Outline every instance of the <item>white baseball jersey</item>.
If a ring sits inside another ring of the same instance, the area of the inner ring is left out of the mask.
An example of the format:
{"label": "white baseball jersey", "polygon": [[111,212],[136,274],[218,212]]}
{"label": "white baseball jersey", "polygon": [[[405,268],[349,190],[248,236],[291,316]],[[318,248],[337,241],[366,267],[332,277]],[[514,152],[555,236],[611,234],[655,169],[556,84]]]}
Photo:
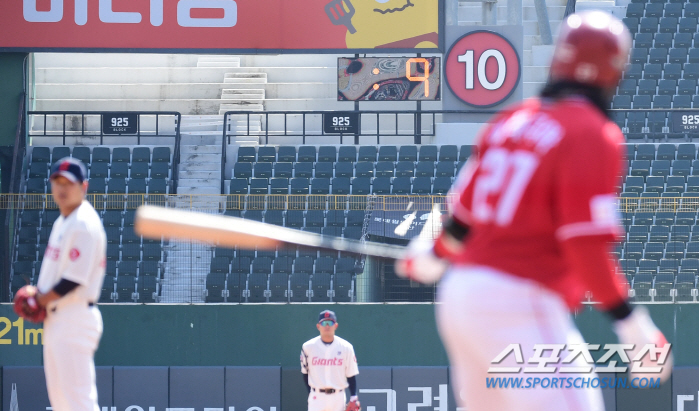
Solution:
{"label": "white baseball jersey", "polygon": [[304,343],[301,352],[301,370],[303,374],[308,374],[308,381],[311,388],[324,389],[330,388],[338,390],[348,388],[347,379],[358,374],[358,367],[353,347],[351,343],[335,335],[333,342],[329,344],[322,342],[320,335]]}
{"label": "white baseball jersey", "polygon": [[99,216],[89,202],[84,202],[67,217],[61,215],[55,222],[52,229],[44,256],[37,284],[38,289],[43,293],[48,293],[62,278],[80,284],[74,290],[55,302],[49,304],[49,310],[57,304],[68,304],[72,302],[95,302],[99,299],[105,274],[106,260],[106,234]]}

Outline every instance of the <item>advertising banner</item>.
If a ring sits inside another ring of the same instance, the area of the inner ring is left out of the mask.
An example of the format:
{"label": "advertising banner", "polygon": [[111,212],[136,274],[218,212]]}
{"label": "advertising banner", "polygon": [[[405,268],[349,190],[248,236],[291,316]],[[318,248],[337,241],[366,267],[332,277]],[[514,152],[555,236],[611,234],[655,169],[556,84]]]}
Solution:
{"label": "advertising banner", "polygon": [[86,50],[142,52],[151,51],[190,52],[341,52],[345,51],[418,52],[438,51],[440,47],[440,0],[388,0],[379,2],[363,0],[266,0],[181,0],[177,1],[149,0],[137,1],[113,0],[18,0],[6,2],[0,15],[0,51],[79,51]]}

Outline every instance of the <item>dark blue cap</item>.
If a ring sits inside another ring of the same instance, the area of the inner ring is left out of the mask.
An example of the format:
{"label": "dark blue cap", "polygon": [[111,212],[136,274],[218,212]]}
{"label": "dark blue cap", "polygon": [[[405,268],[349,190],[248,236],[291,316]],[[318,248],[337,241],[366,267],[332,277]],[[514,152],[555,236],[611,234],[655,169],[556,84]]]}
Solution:
{"label": "dark blue cap", "polygon": [[82,183],[87,177],[87,171],[85,165],[78,159],[70,157],[66,157],[59,160],[51,166],[51,170],[50,179],[60,176],[66,177],[66,178],[75,183]]}
{"label": "dark blue cap", "polygon": [[327,310],[325,310],[320,313],[318,323],[322,321],[328,320],[332,320],[333,322],[337,323],[337,320],[336,315],[333,311]]}

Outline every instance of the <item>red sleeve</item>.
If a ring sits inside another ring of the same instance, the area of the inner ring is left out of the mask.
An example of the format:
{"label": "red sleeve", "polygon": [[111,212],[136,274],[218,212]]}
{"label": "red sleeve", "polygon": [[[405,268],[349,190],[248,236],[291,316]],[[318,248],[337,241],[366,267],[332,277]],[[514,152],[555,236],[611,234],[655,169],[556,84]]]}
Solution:
{"label": "red sleeve", "polygon": [[574,133],[566,137],[559,147],[557,173],[555,186],[556,194],[555,215],[556,237],[561,241],[580,236],[597,236],[600,242],[614,241],[621,232],[618,215],[617,194],[623,160],[620,143],[624,140],[621,132],[615,124],[607,122],[597,127],[585,127],[581,130],[571,126],[566,127]]}
{"label": "red sleeve", "polygon": [[481,129],[478,136],[474,147],[468,160],[461,169],[456,177],[452,186],[448,194],[448,199],[449,213],[458,221],[468,225],[472,224],[471,214],[471,210],[473,186],[474,177],[478,169],[479,163],[479,159],[485,148],[485,136],[489,135],[494,125],[490,124]]}
{"label": "red sleeve", "polygon": [[590,291],[594,301],[600,302],[603,310],[610,309],[616,307],[625,300],[628,293],[627,285],[616,280],[615,266],[616,262],[611,259],[609,253],[609,244],[598,241],[599,237],[579,236],[566,240],[561,244],[566,261],[569,263],[571,272],[570,283],[563,286],[575,288],[575,292],[569,292],[564,295],[575,296],[575,301],[566,301],[571,308],[580,305],[580,298],[586,291]]}
{"label": "red sleeve", "polygon": [[[624,137],[614,123],[606,122],[596,128],[583,126],[581,131],[572,127],[574,135],[568,136],[560,147],[558,174],[556,178],[556,236],[559,240],[571,274],[567,287],[573,287],[577,291],[567,294],[581,296],[586,291],[591,291],[594,300],[600,302],[604,309],[615,307],[626,299],[627,291],[624,285],[616,281],[615,266],[609,255],[609,244],[622,233],[618,216],[617,192],[623,161],[621,143]],[[577,301],[568,304],[575,305]]]}

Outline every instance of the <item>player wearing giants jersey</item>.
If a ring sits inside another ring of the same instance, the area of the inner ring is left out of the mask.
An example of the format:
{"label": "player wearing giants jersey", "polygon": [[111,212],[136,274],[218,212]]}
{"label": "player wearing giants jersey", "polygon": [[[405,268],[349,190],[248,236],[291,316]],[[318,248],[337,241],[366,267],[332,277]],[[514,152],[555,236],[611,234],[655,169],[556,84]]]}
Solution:
{"label": "player wearing giants jersey", "polygon": [[[396,265],[397,274],[424,282],[437,281],[444,273],[436,309],[439,331],[450,358],[452,376],[461,394],[457,400],[470,411],[501,410],[586,410],[604,410],[600,388],[565,389],[535,388],[524,390],[486,387],[488,376],[555,378],[594,378],[591,365],[580,355],[561,365],[554,357],[566,358],[566,351],[555,355],[539,352],[539,357],[554,358],[554,363],[525,363],[502,353],[515,343],[526,358],[536,357],[537,344],[557,344],[561,347],[584,343],[567,310],[578,305],[587,290],[614,321],[614,328],[622,343],[636,345],[628,354],[632,359],[648,342],[662,348],[657,362],[645,357],[643,365],[662,365],[662,373],[634,375],[668,380],[671,370],[669,345],[643,308],[632,309],[626,300],[627,290],[615,277],[615,263],[610,262],[609,245],[619,234],[616,199],[623,164],[621,148],[623,137],[618,127],[607,118],[607,109],[628,56],[631,38],[623,23],[609,14],[597,11],[573,14],[563,23],[553,58],[550,79],[540,96],[526,101],[495,116],[479,136],[476,156],[467,162],[452,189],[451,217],[434,243],[419,239],[410,244],[410,253]],[[505,367],[527,374],[496,374]]]}
{"label": "player wearing giants jersey", "polygon": [[102,334],[102,317],[95,304],[99,297],[105,273],[106,253],[106,235],[100,218],[95,210],[85,199],[88,185],[86,168],[82,162],[74,158],[66,157],[56,162],[51,169],[50,180],[52,196],[60,211],[60,215],[53,225],[49,238],[36,287],[26,286],[25,292],[34,298],[33,305],[45,313],[43,359],[48,395],[53,411],[99,411],[95,378],[94,355]]}
{"label": "player wearing giants jersey", "polygon": [[309,393],[308,406],[308,411],[341,411],[345,409],[345,391],[349,388],[350,400],[359,406],[357,394],[356,376],[359,372],[353,346],[347,341],[335,335],[335,331],[338,325],[336,316],[333,311],[326,310],[320,313],[317,327],[321,335],[304,343],[302,349],[300,358],[303,377]]}

